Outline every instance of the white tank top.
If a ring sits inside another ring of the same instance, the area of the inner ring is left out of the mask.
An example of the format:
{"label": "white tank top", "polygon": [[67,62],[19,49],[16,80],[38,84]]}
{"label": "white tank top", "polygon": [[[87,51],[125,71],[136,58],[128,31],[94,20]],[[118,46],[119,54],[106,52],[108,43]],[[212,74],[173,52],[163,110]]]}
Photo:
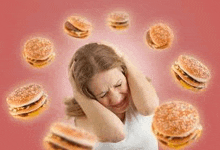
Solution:
{"label": "white tank top", "polygon": [[125,139],[117,143],[112,143],[108,142],[102,143],[101,142],[96,144],[94,149],[97,150],[158,150],[158,143],[152,132],[151,127],[152,119],[153,115],[149,116],[144,116],[139,113],[133,104],[131,104],[125,114],[125,117],[124,132],[126,136]]}

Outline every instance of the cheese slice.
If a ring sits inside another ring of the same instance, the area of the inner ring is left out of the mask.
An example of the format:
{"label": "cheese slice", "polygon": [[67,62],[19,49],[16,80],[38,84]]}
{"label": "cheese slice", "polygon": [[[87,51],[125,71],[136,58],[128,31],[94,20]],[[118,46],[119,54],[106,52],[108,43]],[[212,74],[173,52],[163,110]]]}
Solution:
{"label": "cheese slice", "polygon": [[194,88],[182,80],[180,80],[181,85],[187,89],[194,89]]}
{"label": "cheese slice", "polygon": [[41,107],[34,111],[28,113],[24,115],[14,115],[13,117],[24,120],[27,120],[32,119],[40,115],[47,107],[48,100],[47,100],[44,105],[41,106]]}

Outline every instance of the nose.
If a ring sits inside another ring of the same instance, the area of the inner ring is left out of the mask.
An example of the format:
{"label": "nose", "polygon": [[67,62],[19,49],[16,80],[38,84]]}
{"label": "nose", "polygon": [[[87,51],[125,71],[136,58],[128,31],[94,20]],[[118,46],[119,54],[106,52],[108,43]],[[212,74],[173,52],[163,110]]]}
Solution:
{"label": "nose", "polygon": [[121,102],[122,98],[122,94],[120,94],[120,92],[116,90],[112,90],[110,93],[110,103],[111,105],[115,105]]}

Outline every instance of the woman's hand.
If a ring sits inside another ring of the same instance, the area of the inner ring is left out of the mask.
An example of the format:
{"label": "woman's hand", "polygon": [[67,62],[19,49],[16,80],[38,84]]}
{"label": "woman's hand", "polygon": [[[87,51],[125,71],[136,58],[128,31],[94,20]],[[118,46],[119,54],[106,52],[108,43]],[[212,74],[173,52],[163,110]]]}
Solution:
{"label": "woman's hand", "polygon": [[76,117],[80,117],[85,116],[85,114],[81,107],[77,102],[75,99],[76,98],[71,97],[67,97],[64,99],[65,109],[65,113],[67,117],[67,118]]}
{"label": "woman's hand", "polygon": [[121,58],[123,58],[124,57],[124,53],[118,50],[119,49],[114,49],[115,53]]}
{"label": "woman's hand", "polygon": [[130,60],[129,60],[127,55],[121,51],[117,49],[114,49],[115,53],[121,58],[122,58],[126,66],[129,65],[130,65],[131,61],[130,63]]}
{"label": "woman's hand", "polygon": [[148,77],[146,81],[146,76],[135,66],[131,63],[129,59],[124,59],[126,67],[127,67],[127,75],[126,75],[131,93],[132,99],[139,113],[140,113],[145,116],[153,114],[155,109],[159,104],[159,99],[153,86],[150,82],[151,81]]}

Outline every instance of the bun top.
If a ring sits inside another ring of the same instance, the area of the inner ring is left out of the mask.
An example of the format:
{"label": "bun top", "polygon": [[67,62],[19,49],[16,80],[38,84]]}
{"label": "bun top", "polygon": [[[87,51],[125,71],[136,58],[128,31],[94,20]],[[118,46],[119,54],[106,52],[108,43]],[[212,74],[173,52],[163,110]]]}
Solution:
{"label": "bun top", "polygon": [[192,105],[185,102],[179,101],[171,101],[163,104],[156,108],[155,113],[153,120],[153,127],[160,133],[166,136],[173,136],[180,137],[185,135],[193,131],[194,131],[199,124],[199,115],[197,111]]}
{"label": "bun top", "polygon": [[117,11],[115,12],[113,12],[109,14],[108,19],[109,21],[114,22],[124,22],[129,20],[129,14],[125,12]]}
{"label": "bun top", "polygon": [[167,44],[171,44],[171,42],[173,39],[173,34],[171,29],[166,25],[162,23],[158,23],[160,24],[155,24],[154,26],[150,27],[150,31],[149,29],[151,39],[155,44],[159,46],[163,46]]}
{"label": "bun top", "polygon": [[51,132],[62,137],[68,139],[66,140],[72,141],[79,144],[90,147],[93,147],[97,141],[97,137],[94,135],[82,129],[76,128],[75,126],[71,126],[71,125],[60,122],[56,122],[58,123],[54,123],[51,127]]}
{"label": "bun top", "polygon": [[85,31],[89,31],[93,28],[92,27],[91,23],[87,20],[85,20],[87,19],[79,16],[72,16],[68,18],[68,20],[72,25],[80,30]]}
{"label": "bun top", "polygon": [[47,39],[39,37],[35,37],[37,38],[33,38],[29,40],[25,43],[23,52],[24,56],[29,58],[32,59],[43,60],[49,57],[53,51],[53,44]]}
{"label": "bun top", "polygon": [[187,73],[189,75],[196,80],[200,82],[207,82],[211,77],[211,75],[208,68],[206,66],[196,59],[190,56],[184,55],[180,55],[178,58],[178,63],[181,69]]}
{"label": "bun top", "polygon": [[36,101],[40,99],[39,98],[43,95],[43,89],[41,85],[35,84],[27,84],[29,85],[25,85],[16,89],[11,93],[9,95],[7,98],[7,102],[9,106],[13,108],[16,107],[20,107],[26,105],[27,105]]}

